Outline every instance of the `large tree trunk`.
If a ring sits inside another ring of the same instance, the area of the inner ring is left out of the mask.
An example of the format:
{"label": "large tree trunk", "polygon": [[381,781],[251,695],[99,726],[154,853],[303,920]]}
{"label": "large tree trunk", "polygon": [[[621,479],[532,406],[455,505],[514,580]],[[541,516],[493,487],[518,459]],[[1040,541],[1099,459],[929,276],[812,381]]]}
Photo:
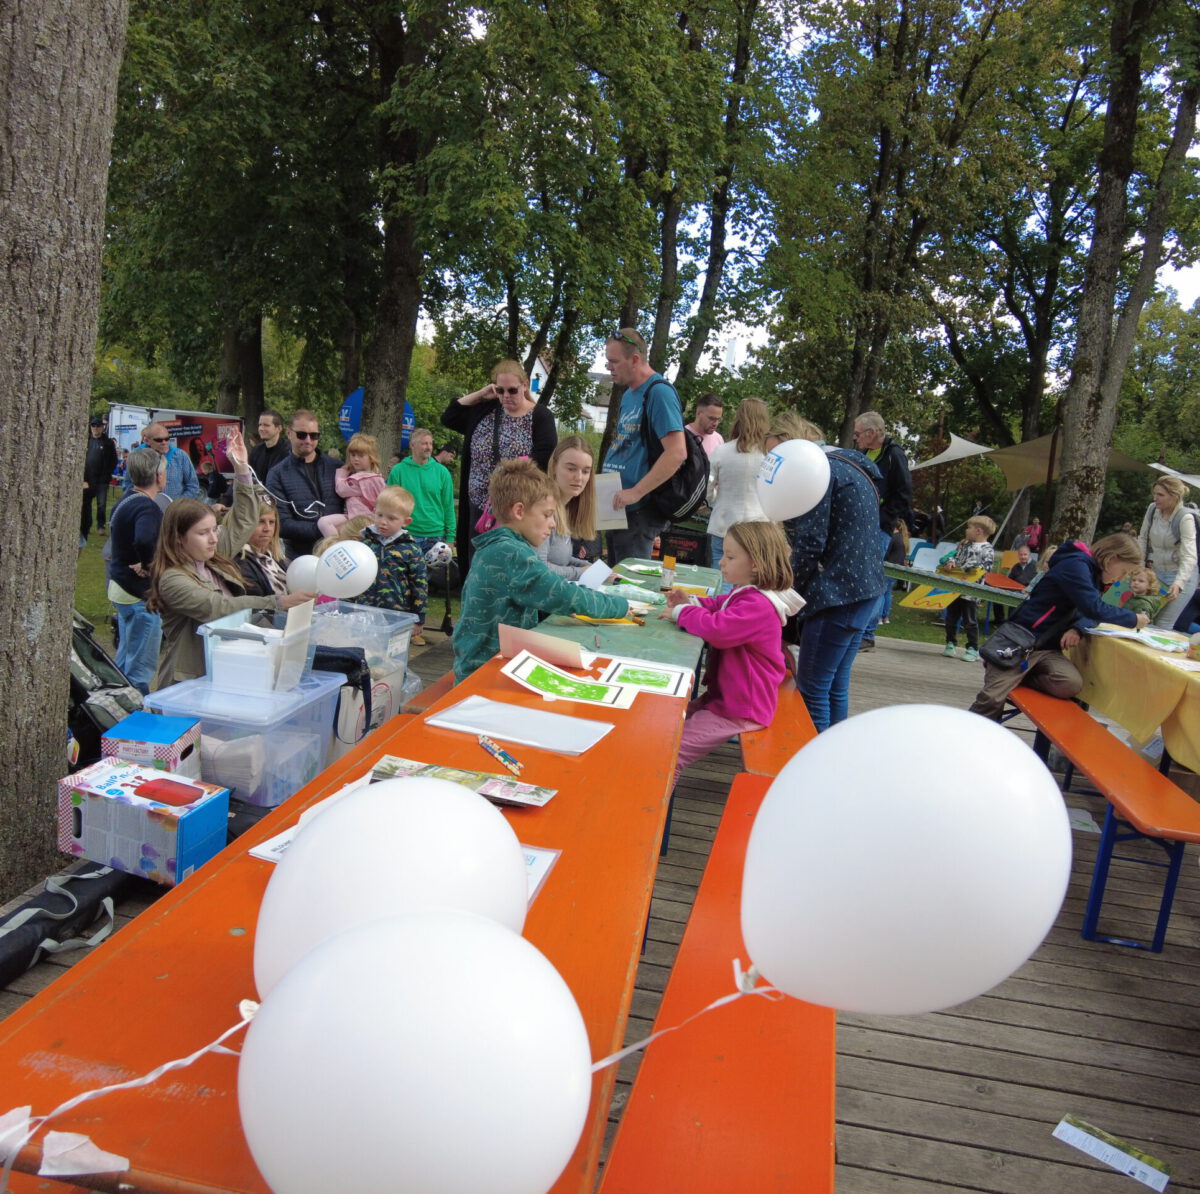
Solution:
{"label": "large tree trunk", "polygon": [[254,427],[264,406],[264,372],[262,350],[262,322],[261,315],[247,325],[234,320],[227,323],[223,331],[217,403],[217,411],[222,414],[241,415],[249,427]]}
{"label": "large tree trunk", "polygon": [[[1133,171],[1142,78],[1142,56],[1151,23],[1163,0],[1122,0],[1114,7],[1110,31],[1110,79],[1092,238],[1087,265],[1069,385],[1063,401],[1062,466],[1050,536],[1051,543],[1072,536],[1091,537],[1098,519],[1117,410],[1116,399],[1132,340],[1120,352],[1113,334],[1115,304],[1121,260],[1129,234],[1127,190]],[[1149,266],[1151,279],[1160,262],[1162,234],[1147,226],[1141,272]],[[1135,287],[1128,301],[1134,324],[1150,289]],[[1159,192],[1171,183],[1173,146],[1156,181]],[[1188,142],[1195,120],[1195,96],[1192,90]],[[1187,103],[1189,88],[1185,88],[1180,111]]]}
{"label": "large tree trunk", "polygon": [[[398,201],[395,195],[387,197],[384,219],[383,274],[372,341],[367,349],[363,430],[377,438],[384,459],[399,451],[404,406],[422,298],[425,257],[410,204]],[[403,86],[403,73],[419,64],[430,51],[435,36],[449,22],[449,5],[428,5],[406,30],[401,12],[391,14],[374,31],[380,61],[381,99],[387,100],[396,86]],[[381,171],[407,177],[401,185],[423,195],[426,185],[419,169],[437,130],[422,130],[393,115],[384,117],[380,148]]]}
{"label": "large tree trunk", "polygon": [[0,293],[0,425],[0,474],[6,478],[6,516],[0,525],[0,703],[5,711],[0,736],[5,764],[0,782],[0,904],[57,869],[55,820],[56,782],[66,771],[68,665],[86,425],[95,347],[105,195],[118,71],[124,47],[127,0],[0,0],[0,159],[4,164],[0,200],[4,278]]}

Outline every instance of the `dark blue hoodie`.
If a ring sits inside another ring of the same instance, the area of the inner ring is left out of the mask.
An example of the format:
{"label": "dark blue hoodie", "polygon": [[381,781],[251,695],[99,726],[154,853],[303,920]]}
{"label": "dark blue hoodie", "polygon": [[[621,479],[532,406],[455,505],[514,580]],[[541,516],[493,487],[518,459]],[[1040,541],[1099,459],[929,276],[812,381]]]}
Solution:
{"label": "dark blue hoodie", "polygon": [[1069,541],[1062,544],[1052,556],[1047,571],[1032,589],[1030,595],[1010,620],[1048,636],[1045,642],[1039,641],[1039,647],[1057,647],[1059,638],[1070,627],[1082,631],[1103,622],[1134,628],[1137,624],[1136,613],[1102,602],[1102,572],[1087,545],[1080,541]]}

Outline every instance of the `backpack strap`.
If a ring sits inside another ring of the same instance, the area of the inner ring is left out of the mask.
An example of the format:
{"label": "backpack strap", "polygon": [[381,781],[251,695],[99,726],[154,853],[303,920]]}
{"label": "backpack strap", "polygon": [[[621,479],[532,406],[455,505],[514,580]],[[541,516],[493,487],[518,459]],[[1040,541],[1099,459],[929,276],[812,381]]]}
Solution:
{"label": "backpack strap", "polygon": [[[661,441],[656,439],[651,432],[647,415],[647,405],[651,393],[657,385],[669,385],[663,377],[659,376],[648,386],[643,394],[643,407],[639,430],[646,447],[648,464],[652,467],[663,451]],[[680,403],[680,416],[682,420],[682,405],[676,392],[677,399]]]}

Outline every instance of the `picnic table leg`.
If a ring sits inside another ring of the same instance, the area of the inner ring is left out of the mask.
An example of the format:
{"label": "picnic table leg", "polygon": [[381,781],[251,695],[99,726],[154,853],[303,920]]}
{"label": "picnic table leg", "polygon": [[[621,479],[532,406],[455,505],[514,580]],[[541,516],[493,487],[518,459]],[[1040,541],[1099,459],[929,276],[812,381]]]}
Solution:
{"label": "picnic table leg", "polygon": [[1089,891],[1081,933],[1082,937],[1089,940],[1096,940],[1099,914],[1104,895],[1113,850],[1116,840],[1116,819],[1112,805],[1108,805],[1095,865]]}

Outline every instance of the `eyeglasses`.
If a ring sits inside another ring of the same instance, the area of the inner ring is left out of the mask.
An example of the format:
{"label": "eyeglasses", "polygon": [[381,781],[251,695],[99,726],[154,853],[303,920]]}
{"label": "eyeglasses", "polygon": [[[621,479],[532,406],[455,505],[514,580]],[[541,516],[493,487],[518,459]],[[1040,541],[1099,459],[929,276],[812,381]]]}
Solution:
{"label": "eyeglasses", "polygon": [[164,443],[169,442],[170,438],[169,436],[164,436],[160,437],[151,437],[149,442],[160,443]]}
{"label": "eyeglasses", "polygon": [[299,439],[311,440],[315,441],[319,439],[319,431],[304,431],[294,430],[293,434]]}
{"label": "eyeglasses", "polygon": [[625,343],[635,348],[640,353],[645,351],[645,344],[638,339],[635,339],[624,333],[620,328],[609,334],[609,339]]}
{"label": "eyeglasses", "polygon": [[498,395],[517,396],[521,391],[521,387],[502,387],[493,383],[493,388]]}

